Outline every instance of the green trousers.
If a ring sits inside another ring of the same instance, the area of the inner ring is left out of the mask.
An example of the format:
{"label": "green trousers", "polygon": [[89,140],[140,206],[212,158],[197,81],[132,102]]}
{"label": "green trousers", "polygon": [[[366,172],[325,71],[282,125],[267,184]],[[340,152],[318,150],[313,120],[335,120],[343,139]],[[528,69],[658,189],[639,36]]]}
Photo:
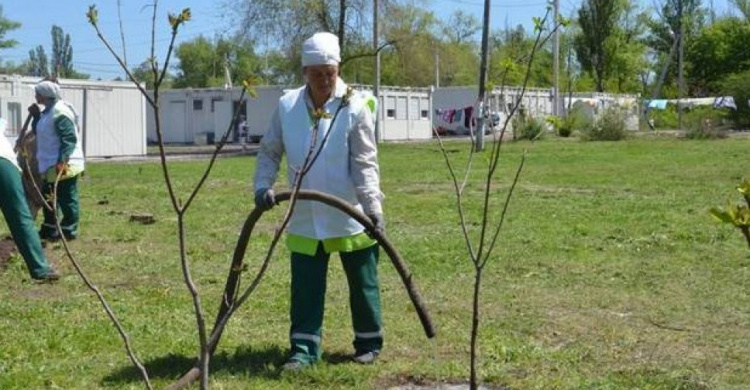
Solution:
{"label": "green trousers", "polygon": [[[60,222],[61,228],[63,233],[67,239],[73,239],[78,237],[79,212],[78,179],[79,175],[58,181],[57,190],[57,204],[58,212],[62,214],[62,218]],[[39,234],[43,238],[57,238],[58,234],[56,226],[57,215],[51,210],[43,207],[44,221]],[[45,181],[43,187],[43,194],[46,199],[52,199],[52,195],[54,190],[54,182]]]}
{"label": "green trousers", "polygon": [[[290,310],[291,324],[290,331],[291,359],[307,364],[313,363],[319,360],[322,353],[321,344],[327,272],[330,255],[324,251],[323,245],[319,243],[315,257],[293,252],[291,256],[291,306]],[[374,245],[367,248],[351,252],[340,252],[341,261],[348,281],[349,291],[349,301],[354,331],[354,347],[357,352],[380,351],[383,345],[382,323],[379,286],[377,268],[379,252],[379,245]]]}
{"label": "green trousers", "polygon": [[37,278],[42,277],[52,270],[45,257],[39,236],[35,230],[35,224],[29,209],[24,192],[20,173],[14,164],[3,158],[0,158],[0,207],[10,230],[15,243],[21,255],[26,263],[31,276]]}

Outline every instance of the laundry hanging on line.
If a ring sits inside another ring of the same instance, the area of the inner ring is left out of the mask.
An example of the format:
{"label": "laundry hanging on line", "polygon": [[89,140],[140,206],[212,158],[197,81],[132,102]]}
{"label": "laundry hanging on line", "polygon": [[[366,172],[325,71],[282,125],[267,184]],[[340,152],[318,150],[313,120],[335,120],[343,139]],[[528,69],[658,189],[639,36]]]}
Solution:
{"label": "laundry hanging on line", "polygon": [[719,97],[716,97],[714,101],[713,106],[715,108],[730,108],[735,110],[738,108],[737,107],[734,101],[734,98],[730,96],[723,96]]}
{"label": "laundry hanging on line", "polygon": [[454,123],[463,122],[464,127],[468,128],[476,125],[476,118],[473,117],[473,107],[471,106],[458,109],[435,109],[436,115],[443,121],[447,123]]}

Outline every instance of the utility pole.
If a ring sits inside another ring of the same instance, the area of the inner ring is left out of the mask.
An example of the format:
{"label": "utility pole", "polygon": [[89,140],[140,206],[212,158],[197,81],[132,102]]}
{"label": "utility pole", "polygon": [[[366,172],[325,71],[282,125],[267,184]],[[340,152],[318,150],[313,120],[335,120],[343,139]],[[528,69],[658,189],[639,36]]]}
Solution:
{"label": "utility pole", "polygon": [[678,43],[679,47],[678,62],[678,99],[677,103],[678,117],[678,130],[682,130],[682,106],[683,86],[684,82],[683,75],[684,43],[684,34],[683,11],[683,0],[678,0],[678,8],[677,12],[678,16]]}
{"label": "utility pole", "polygon": [[[554,37],[554,55],[553,59],[554,75],[554,102],[553,115],[560,117],[563,111],[560,108],[560,81],[559,77],[560,65],[560,29],[556,27]],[[559,0],[554,0],[554,17],[553,22],[555,26],[557,25],[559,18]]]}
{"label": "utility pole", "polygon": [[382,106],[379,95],[381,74],[380,63],[379,38],[379,0],[373,0],[374,7],[373,12],[373,47],[375,51],[375,71],[374,96],[377,102],[375,116],[375,135],[376,143],[381,142],[381,116]]}
{"label": "utility pole", "polygon": [[[481,61],[480,69],[478,105],[477,119],[477,128],[475,132],[475,151],[482,151],[484,148],[484,136],[486,111],[485,100],[487,77],[487,72],[489,52],[489,35],[490,13],[491,0],[485,0],[484,7],[483,30],[482,34]],[[473,381],[471,383],[477,383]]]}
{"label": "utility pole", "polygon": [[437,48],[435,48],[434,57],[435,78],[435,87],[438,88],[440,87],[440,80],[439,59],[439,53]]}

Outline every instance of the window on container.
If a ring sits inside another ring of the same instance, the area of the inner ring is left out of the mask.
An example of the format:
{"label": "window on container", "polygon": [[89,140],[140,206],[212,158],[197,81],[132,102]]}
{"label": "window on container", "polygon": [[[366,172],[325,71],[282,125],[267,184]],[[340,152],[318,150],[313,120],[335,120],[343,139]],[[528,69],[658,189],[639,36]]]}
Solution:
{"label": "window on container", "polygon": [[395,98],[391,97],[387,97],[385,100],[386,106],[386,117],[392,119],[396,117],[396,108],[395,110],[396,103]]}
{"label": "window on container", "polygon": [[423,119],[429,119],[429,100],[424,98],[420,98],[420,109],[421,107],[420,114],[420,118]]}
{"label": "window on container", "polygon": [[20,102],[7,102],[7,122],[6,135],[18,135],[22,126],[22,122],[23,108]]}
{"label": "window on container", "polygon": [[203,110],[203,100],[199,99],[194,99],[193,102],[193,110],[200,111],[198,110]]}

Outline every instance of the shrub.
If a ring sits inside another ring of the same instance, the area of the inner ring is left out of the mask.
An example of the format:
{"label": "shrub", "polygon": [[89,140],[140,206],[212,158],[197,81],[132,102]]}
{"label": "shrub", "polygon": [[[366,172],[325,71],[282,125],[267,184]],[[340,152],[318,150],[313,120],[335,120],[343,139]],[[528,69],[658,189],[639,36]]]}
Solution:
{"label": "shrub", "polygon": [[693,139],[718,139],[727,137],[727,129],[731,126],[731,122],[727,118],[729,114],[726,109],[716,109],[710,106],[701,106],[685,111],[683,118],[683,127],[686,131],[686,138]]}
{"label": "shrub", "polygon": [[622,110],[615,107],[611,107],[605,109],[598,117],[588,123],[586,123],[582,129],[582,139],[588,141],[617,141],[627,138],[626,121],[626,113]]}
{"label": "shrub", "polygon": [[653,120],[654,128],[659,129],[678,129],[678,117],[675,106],[670,104],[664,110],[652,109],[649,110],[649,119]]}
{"label": "shrub", "polygon": [[568,115],[560,117],[555,116],[551,116],[547,118],[547,122],[553,126],[555,130],[557,135],[561,137],[568,137],[572,135],[574,129],[581,123],[581,119],[575,110]]}
{"label": "shrub", "polygon": [[534,117],[529,117],[525,119],[514,119],[514,140],[537,140],[542,138],[545,127],[544,121]]}

